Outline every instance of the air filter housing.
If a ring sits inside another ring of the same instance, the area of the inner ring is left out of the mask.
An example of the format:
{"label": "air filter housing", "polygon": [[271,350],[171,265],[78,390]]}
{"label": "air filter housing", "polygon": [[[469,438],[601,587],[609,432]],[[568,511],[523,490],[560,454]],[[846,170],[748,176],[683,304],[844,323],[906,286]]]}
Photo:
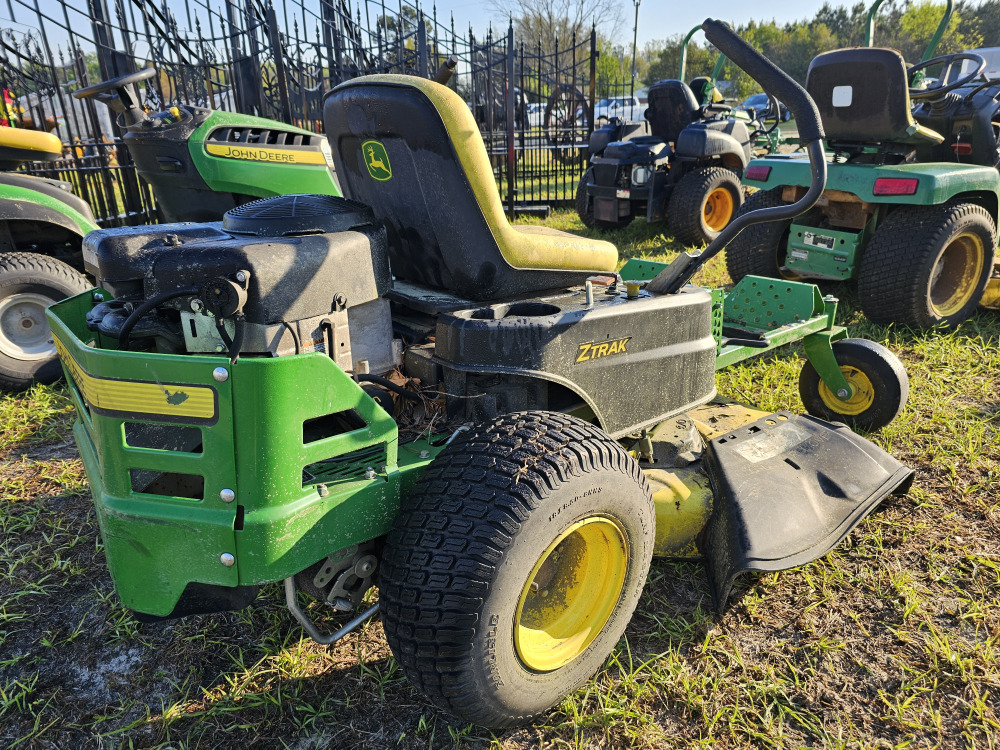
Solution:
{"label": "air filter housing", "polygon": [[347,231],[360,227],[375,225],[376,221],[371,208],[359,202],[327,195],[307,194],[292,194],[256,200],[231,209],[225,213],[222,225],[224,230],[234,234],[272,237]]}

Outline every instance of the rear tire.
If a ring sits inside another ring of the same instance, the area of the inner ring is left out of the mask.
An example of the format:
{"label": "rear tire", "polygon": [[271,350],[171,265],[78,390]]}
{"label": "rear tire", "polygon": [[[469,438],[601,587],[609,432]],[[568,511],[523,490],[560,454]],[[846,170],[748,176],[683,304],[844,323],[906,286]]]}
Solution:
{"label": "rear tire", "polygon": [[460,437],[433,461],[401,509],[386,542],[380,585],[386,638],[404,673],[433,703],[463,720],[497,730],[524,722],[545,711],[588,680],[600,668],[617,643],[634,611],[648,571],[655,537],[655,515],[649,485],[637,463],[616,442],[592,425],[570,416],[545,412],[523,412],[503,416]]}
{"label": "rear tire", "polygon": [[[790,220],[786,220],[752,225],[743,229],[726,247],[726,262],[729,275],[735,284],[748,275],[783,278],[779,268],[783,265],[786,252]],[[740,216],[754,210],[787,205],[782,199],[782,186],[768,190],[760,190],[747,197],[745,202],[736,214]]]}
{"label": "rear tire", "polygon": [[13,252],[0,254],[0,389],[11,391],[24,391],[34,382],[52,383],[62,375],[44,310],[52,304],[90,289],[92,285],[79,273],[64,262],[34,253]]}
{"label": "rear tire", "polygon": [[918,328],[927,328],[940,324],[956,326],[974,312],[992,273],[997,242],[997,231],[992,216],[981,206],[969,203],[950,203],[936,206],[905,206],[895,209],[881,222],[864,252],[858,267],[858,295],[861,308],[869,319],[880,324],[896,323]]}
{"label": "rear tire", "polygon": [[843,339],[832,344],[833,352],[842,372],[856,391],[849,400],[842,401],[823,383],[813,364],[807,361],[800,372],[799,391],[804,407],[810,415],[830,421],[844,422],[853,429],[876,430],[887,425],[900,415],[908,399],[909,383],[907,374],[898,357],[882,345],[865,339]]}
{"label": "rear tire", "polygon": [[668,220],[673,237],[684,245],[698,245],[712,241],[732,219],[743,202],[743,192],[739,177],[730,169],[714,166],[697,168],[682,177],[673,190],[668,205]]}

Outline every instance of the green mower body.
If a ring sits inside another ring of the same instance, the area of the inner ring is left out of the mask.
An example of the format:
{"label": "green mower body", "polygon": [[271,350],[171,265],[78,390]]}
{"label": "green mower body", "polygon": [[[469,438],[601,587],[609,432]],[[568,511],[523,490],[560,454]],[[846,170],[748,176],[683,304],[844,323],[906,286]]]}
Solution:
{"label": "green mower body", "polygon": [[[111,107],[125,131],[123,141],[141,177],[151,186],[160,218],[167,222],[217,221],[231,208],[256,199],[291,193],[339,195],[326,138],[300,128],[257,117],[183,105],[149,115],[139,107],[134,84],[156,74],[149,68],[74,92],[79,99],[93,97]],[[53,382],[60,371],[43,310],[53,302],[80,292],[89,285],[83,276],[82,237],[99,228],[87,203],[71,193],[69,183],[12,172],[0,172],[0,389],[21,391],[34,382]],[[0,128],[0,167],[13,170],[23,162],[53,160],[61,156],[62,146],[53,134]]]}
{"label": "green mower body", "polygon": [[[952,202],[969,203],[982,206],[996,222],[1000,203],[1000,173],[994,168],[968,164],[944,163],[912,163],[892,165],[842,164],[832,163],[829,168],[826,190],[814,212],[796,218],[789,226],[784,246],[774,249],[789,277],[807,280],[846,280],[854,278],[864,249],[878,225],[891,209],[900,206],[942,206]],[[810,183],[810,166],[804,154],[781,154],[753,160],[743,183],[762,191],[781,191],[783,198],[790,202],[807,189]],[[831,228],[830,205],[838,212],[840,224]]]}
{"label": "green mower body", "polygon": [[[726,294],[684,283],[694,259],[684,254],[677,266],[632,259],[619,272],[615,246],[546,228],[511,226],[506,220],[477,124],[462,99],[445,86],[406,75],[356,78],[337,87],[324,102],[324,121],[346,198],[323,195],[278,196],[234,207],[217,223],[100,230],[85,238],[87,266],[101,287],[49,307],[48,314],[76,410],[74,433],[90,482],[108,564],[122,602],[145,620],[237,609],[250,604],[262,583],[283,581],[286,606],[312,638],[326,645],[339,639],[378,612],[399,667],[433,702],[464,720],[497,729],[524,722],[555,704],[605,664],[638,604],[653,554],[703,558],[715,606],[723,610],[739,574],[798,566],[827,553],[887,496],[907,492],[913,472],[847,426],[877,430],[901,413],[909,384],[899,359],[875,343],[850,338],[835,322],[836,301],[808,283],[750,277]],[[800,340],[808,358],[800,377],[800,395],[811,416],[763,412],[717,399],[716,370]],[[324,632],[300,604],[300,592],[341,611],[367,606],[334,633]],[[727,27],[711,22],[716,38],[733,39]]]}
{"label": "green mower body", "polygon": [[[891,49],[853,48],[826,52],[811,61],[806,86],[819,107],[826,137],[828,175],[824,194],[810,211],[783,223],[751,227],[727,246],[727,266],[734,281],[751,274],[806,280],[857,280],[859,303],[867,317],[879,324],[897,323],[917,328],[958,325],[982,303],[995,306],[1000,298],[1000,270],[995,266],[1000,185],[1000,83],[976,78],[986,63],[969,52],[927,60],[936,38],[921,63],[907,69],[899,53]],[[744,175],[746,185],[760,190],[748,198],[743,211],[790,204],[806,193],[811,169],[802,155],[773,155],[750,162]],[[938,87],[910,88],[927,67],[943,65]]]}

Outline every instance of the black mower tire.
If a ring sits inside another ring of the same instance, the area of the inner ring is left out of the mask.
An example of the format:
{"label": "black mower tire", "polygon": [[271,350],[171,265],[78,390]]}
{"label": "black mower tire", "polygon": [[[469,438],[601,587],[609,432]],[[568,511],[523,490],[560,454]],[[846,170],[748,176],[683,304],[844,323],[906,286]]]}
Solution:
{"label": "black mower tire", "polygon": [[[667,216],[671,232],[676,240],[686,246],[698,246],[712,241],[735,216],[743,203],[743,191],[739,176],[731,170],[720,166],[698,167],[682,177],[672,191],[667,208]],[[711,206],[722,206],[725,212],[717,222],[712,216]]]}
{"label": "black mower tire", "polygon": [[[616,646],[638,602],[648,572],[655,538],[655,513],[649,484],[635,460],[596,426],[567,415],[537,411],[508,414],[463,434],[436,457],[402,506],[386,542],[380,581],[383,624],[389,646],[407,678],[436,705],[462,720],[498,731],[527,721],[550,708],[593,676]],[[576,646],[568,650],[548,640],[560,621],[528,621],[558,615],[588,618]],[[597,552],[607,550],[606,565]]]}
{"label": "black mower tire", "polygon": [[[727,246],[725,250],[727,269],[733,282],[737,283],[748,275],[776,278],[782,278],[780,268],[783,264],[791,220],[785,220],[751,225],[743,229]],[[782,186],[768,190],[760,190],[747,197],[737,214],[738,217],[754,210],[787,205],[782,199]]]}
{"label": "black mower tire", "polygon": [[587,193],[587,185],[593,170],[589,167],[581,178],[576,191],[575,198],[575,209],[583,225],[588,228],[593,228],[595,224],[594,216]]}
{"label": "black mower tire", "polygon": [[909,384],[907,373],[897,356],[884,346],[866,339],[843,339],[832,344],[833,353],[845,376],[858,390],[847,402],[841,402],[822,381],[814,366],[807,361],[800,372],[799,383],[799,394],[805,408],[810,415],[829,421],[843,422],[853,429],[872,431],[885,427],[901,414],[908,400]]}
{"label": "black mower tire", "polygon": [[24,391],[36,382],[46,384],[54,382],[61,376],[62,372],[44,315],[44,309],[54,303],[86,291],[93,286],[83,275],[64,262],[37,253],[13,252],[0,254],[0,389],[12,392]]}
{"label": "black mower tire", "polygon": [[858,267],[858,296],[861,309],[871,321],[881,324],[897,323],[915,328],[928,328],[938,325],[955,327],[975,311],[992,274],[997,242],[997,228],[989,211],[976,204],[956,201],[936,206],[904,206],[895,209],[880,223],[864,251]]}

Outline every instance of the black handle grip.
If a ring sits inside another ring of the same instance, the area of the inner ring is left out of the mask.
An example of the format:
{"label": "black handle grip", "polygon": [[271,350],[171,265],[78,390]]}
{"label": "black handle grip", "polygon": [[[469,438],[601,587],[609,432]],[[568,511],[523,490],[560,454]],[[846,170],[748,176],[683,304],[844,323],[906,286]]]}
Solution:
{"label": "black handle grip", "polygon": [[772,94],[789,108],[795,116],[800,140],[807,143],[824,138],[824,133],[819,113],[813,100],[799,84],[736,34],[722,22],[708,18],[702,25],[706,38],[732,61],[760,84],[764,90]]}

